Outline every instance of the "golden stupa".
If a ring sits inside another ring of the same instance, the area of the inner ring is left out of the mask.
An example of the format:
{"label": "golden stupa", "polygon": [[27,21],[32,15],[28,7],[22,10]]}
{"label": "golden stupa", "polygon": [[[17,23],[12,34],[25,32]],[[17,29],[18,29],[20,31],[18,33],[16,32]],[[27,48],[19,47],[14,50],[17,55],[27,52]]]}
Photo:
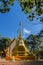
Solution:
{"label": "golden stupa", "polygon": [[22,23],[20,21],[20,27],[18,39],[17,38],[16,44],[12,51],[12,55],[14,56],[15,60],[25,60],[33,58],[33,56],[30,57],[29,55],[29,51],[27,47],[25,45],[24,41],[22,37]]}
{"label": "golden stupa", "polygon": [[20,26],[19,35],[17,39],[15,41],[15,39],[10,43],[12,43],[9,48],[9,52],[8,50],[9,54],[7,54],[7,58],[8,58],[11,57],[9,58],[13,57],[15,61],[16,60],[34,60],[36,58],[33,56],[29,56],[29,51],[27,47],[25,45],[24,41],[22,37],[22,23],[20,21]]}
{"label": "golden stupa", "polygon": [[22,32],[21,28],[22,30],[21,26],[22,28],[22,23],[20,21],[20,27],[19,34],[18,38],[16,42],[17,43],[15,47],[13,48],[12,53],[13,51],[12,55],[16,57],[15,58],[19,57],[18,58],[25,56],[28,56],[29,51],[28,50],[24,43],[24,40],[22,38]]}

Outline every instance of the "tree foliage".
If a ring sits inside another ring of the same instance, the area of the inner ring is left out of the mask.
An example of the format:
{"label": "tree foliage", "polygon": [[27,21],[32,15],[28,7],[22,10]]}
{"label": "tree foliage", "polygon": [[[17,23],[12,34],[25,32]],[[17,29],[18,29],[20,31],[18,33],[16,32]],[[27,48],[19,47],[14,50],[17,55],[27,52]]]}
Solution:
{"label": "tree foliage", "polygon": [[29,43],[31,46],[33,50],[39,45],[40,45],[41,41],[39,37],[36,35],[31,34],[27,39],[29,42]]}
{"label": "tree foliage", "polygon": [[43,59],[43,45],[42,46],[41,45],[39,49],[38,56],[41,58],[39,59]]}
{"label": "tree foliage", "polygon": [[[41,22],[43,22],[43,0],[0,0],[0,11],[2,13],[8,12],[10,10],[10,6],[12,6],[13,5],[14,1],[18,1],[19,2],[23,12],[24,11],[25,14],[28,14],[27,18],[29,18],[30,21],[32,21],[35,18],[39,19],[39,17]],[[42,15],[42,16],[41,15]],[[41,17],[40,17],[41,16]]]}
{"label": "tree foliage", "polygon": [[[22,6],[22,11],[24,11],[27,15],[28,13],[28,17],[31,21],[35,18],[37,18],[38,20],[39,16],[41,16],[43,14],[43,0],[19,0],[20,4],[21,8]],[[43,21],[43,17],[41,17],[40,20],[42,23]],[[38,15],[38,19],[37,17]]]}
{"label": "tree foliage", "polygon": [[3,38],[1,39],[0,40],[0,50],[4,49],[10,45],[11,39],[9,38]]}
{"label": "tree foliage", "polygon": [[10,45],[11,39],[9,38],[5,38],[0,36],[0,53],[1,57],[5,57],[6,56],[5,49]]}
{"label": "tree foliage", "polygon": [[3,13],[8,12],[10,10],[10,6],[12,6],[14,1],[15,0],[0,0],[0,12]]}
{"label": "tree foliage", "polygon": [[36,56],[42,58],[43,56],[43,29],[41,30],[40,31],[37,35],[32,34],[27,37],[25,41],[25,43],[31,52],[34,52],[32,53],[38,55]]}
{"label": "tree foliage", "polygon": [[39,50],[39,47],[42,41],[41,40],[39,36],[37,35],[32,34],[28,37],[27,38],[25,41],[25,43],[29,49],[32,54],[37,54]]}
{"label": "tree foliage", "polygon": [[38,36],[42,39],[43,39],[43,29],[39,32]]}

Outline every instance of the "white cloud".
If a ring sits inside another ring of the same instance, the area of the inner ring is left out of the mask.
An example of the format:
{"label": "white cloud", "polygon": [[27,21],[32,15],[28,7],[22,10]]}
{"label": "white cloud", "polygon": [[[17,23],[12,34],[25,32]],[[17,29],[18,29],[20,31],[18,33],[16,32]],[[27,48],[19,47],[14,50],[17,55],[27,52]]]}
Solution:
{"label": "white cloud", "polygon": [[23,30],[23,38],[25,38],[26,34],[30,34],[31,31],[30,31],[25,28]]}
{"label": "white cloud", "polygon": [[28,30],[24,28],[24,33],[29,34],[31,31]]}

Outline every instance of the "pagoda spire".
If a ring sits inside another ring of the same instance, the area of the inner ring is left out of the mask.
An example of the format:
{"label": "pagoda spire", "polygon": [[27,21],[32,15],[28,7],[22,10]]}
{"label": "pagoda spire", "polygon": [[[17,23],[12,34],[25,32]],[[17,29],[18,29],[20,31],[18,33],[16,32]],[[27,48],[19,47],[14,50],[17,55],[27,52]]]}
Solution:
{"label": "pagoda spire", "polygon": [[20,24],[19,35],[19,39],[22,39],[22,22],[20,22],[19,26]]}

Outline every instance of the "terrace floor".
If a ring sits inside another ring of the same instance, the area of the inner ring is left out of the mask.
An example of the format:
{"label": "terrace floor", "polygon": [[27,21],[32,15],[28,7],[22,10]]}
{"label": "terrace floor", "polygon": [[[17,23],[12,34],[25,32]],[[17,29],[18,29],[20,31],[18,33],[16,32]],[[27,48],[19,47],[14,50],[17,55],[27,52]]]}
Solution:
{"label": "terrace floor", "polygon": [[24,60],[20,61],[14,61],[16,60],[12,61],[7,61],[4,59],[0,59],[0,65],[43,65],[43,60],[38,60],[40,61],[36,60],[31,61],[27,60],[29,61],[22,61]]}

